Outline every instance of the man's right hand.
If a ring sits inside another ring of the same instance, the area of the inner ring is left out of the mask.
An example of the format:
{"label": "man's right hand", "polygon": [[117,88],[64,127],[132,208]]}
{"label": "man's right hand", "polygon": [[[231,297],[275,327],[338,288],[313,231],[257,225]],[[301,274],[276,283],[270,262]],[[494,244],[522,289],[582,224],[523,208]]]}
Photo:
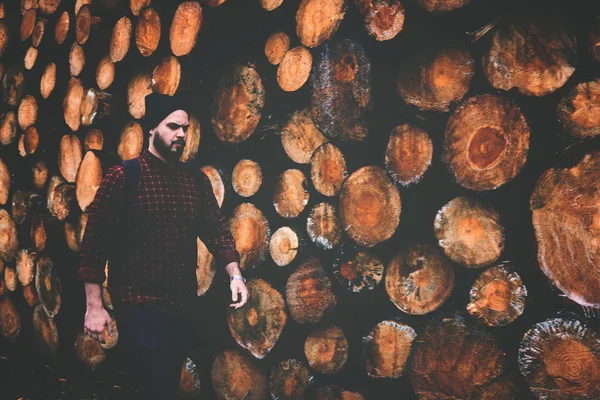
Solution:
{"label": "man's right hand", "polygon": [[111,319],[108,313],[104,307],[97,307],[93,308],[88,308],[85,315],[84,324],[84,332],[90,337],[104,344],[104,330],[107,326],[109,336],[113,336],[111,321]]}

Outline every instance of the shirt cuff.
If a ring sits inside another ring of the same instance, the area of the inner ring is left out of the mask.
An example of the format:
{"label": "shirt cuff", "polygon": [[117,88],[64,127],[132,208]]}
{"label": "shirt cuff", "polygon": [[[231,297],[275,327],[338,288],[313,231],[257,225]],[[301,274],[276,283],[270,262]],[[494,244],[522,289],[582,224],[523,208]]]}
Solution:
{"label": "shirt cuff", "polygon": [[215,257],[218,265],[221,265],[225,266],[232,262],[237,262],[239,263],[240,258],[238,252],[235,250],[228,250]]}
{"label": "shirt cuff", "polygon": [[105,272],[104,274],[104,269],[91,268],[87,267],[81,267],[78,271],[79,278],[83,281],[87,283],[92,283],[103,284],[106,279]]}

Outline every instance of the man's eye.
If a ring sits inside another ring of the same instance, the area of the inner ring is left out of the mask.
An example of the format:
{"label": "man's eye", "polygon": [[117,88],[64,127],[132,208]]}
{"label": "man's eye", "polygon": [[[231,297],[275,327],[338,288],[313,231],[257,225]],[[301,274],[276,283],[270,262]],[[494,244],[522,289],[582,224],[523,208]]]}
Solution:
{"label": "man's eye", "polygon": [[184,132],[187,132],[189,128],[189,125],[183,125],[182,127]]}

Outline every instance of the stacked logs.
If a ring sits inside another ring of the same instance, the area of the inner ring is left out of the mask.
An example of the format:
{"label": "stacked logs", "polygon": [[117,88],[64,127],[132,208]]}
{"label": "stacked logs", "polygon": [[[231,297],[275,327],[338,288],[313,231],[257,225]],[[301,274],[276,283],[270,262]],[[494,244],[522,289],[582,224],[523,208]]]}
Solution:
{"label": "stacked logs", "polygon": [[[458,9],[469,10],[470,0],[419,0],[413,17],[398,0],[304,0],[291,7],[281,0],[254,1],[265,19],[292,11],[293,31],[273,30],[261,43],[260,60],[246,55],[215,69],[215,86],[210,94],[197,91],[193,60],[203,57],[211,33],[204,34],[203,26],[236,11],[236,3],[223,0],[184,1],[170,6],[148,0],[112,1],[21,0],[19,10],[0,5],[0,78],[2,82],[0,129],[0,331],[3,341],[13,346],[19,342],[23,317],[32,315],[34,341],[49,359],[59,357],[63,336],[56,318],[62,307],[63,271],[72,270],[48,232],[60,226],[62,247],[78,253],[93,199],[108,165],[139,156],[147,142],[140,121],[145,115],[144,97],[153,92],[173,95],[187,90],[210,99],[205,110],[192,106],[188,138],[181,160],[207,175],[234,237],[250,294],[247,306],[225,312],[230,342],[211,359],[211,383],[201,381],[195,359],[182,364],[180,396],[194,398],[211,386],[219,399],[313,398],[320,399],[361,399],[385,379],[405,380],[418,398],[511,399],[527,393],[540,398],[595,398],[600,396],[600,333],[578,316],[526,316],[529,307],[541,307],[527,297],[532,288],[547,287],[544,275],[556,291],[587,311],[600,308],[596,268],[600,254],[600,200],[595,177],[600,173],[600,154],[580,145],[585,155],[569,167],[546,164],[528,187],[529,150],[539,143],[536,121],[554,114],[558,129],[570,140],[592,139],[600,133],[600,83],[595,77],[573,82],[578,64],[578,39],[559,18],[508,14],[480,31],[478,47],[461,40],[440,41],[407,55],[392,74],[381,74],[382,46],[402,41],[405,21],[431,13],[451,21]],[[525,221],[536,241],[539,269],[533,273],[512,247],[510,212],[501,201],[521,190],[528,192],[532,223]],[[98,371],[119,341],[115,319],[100,344],[79,331],[73,343],[79,363]],[[218,266],[203,242],[197,239],[197,296],[218,291]],[[497,328],[513,329],[516,320],[528,329],[511,355],[518,355],[518,371],[509,365]],[[436,210],[424,221],[430,241],[410,236],[420,197],[435,198]],[[359,297],[384,311],[345,320],[340,316],[352,308]],[[558,97],[548,115],[534,115],[525,104],[553,94]],[[380,102],[405,103],[383,124],[378,124]],[[362,16],[361,39],[345,37],[352,13]],[[598,60],[598,21],[588,31],[590,58]],[[440,164],[453,190],[424,193],[440,179]],[[369,379],[363,387],[353,387],[342,377],[349,372]],[[105,307],[113,312],[108,286],[101,290]],[[384,99],[381,89],[383,79],[397,97]],[[288,351],[281,342],[293,343],[300,351]],[[279,137],[273,145],[267,130],[275,130]],[[321,377],[340,382],[323,385]],[[276,108],[277,99],[290,107]]]}

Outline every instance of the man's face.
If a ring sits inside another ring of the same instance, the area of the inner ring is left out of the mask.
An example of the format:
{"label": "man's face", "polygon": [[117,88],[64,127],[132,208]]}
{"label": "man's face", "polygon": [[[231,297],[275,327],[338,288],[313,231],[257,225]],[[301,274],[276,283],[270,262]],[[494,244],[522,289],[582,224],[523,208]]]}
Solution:
{"label": "man's face", "polygon": [[185,146],[187,138],[187,132],[189,125],[188,114],[182,110],[176,110],[163,119],[158,126],[150,131],[152,141],[157,152],[166,159],[175,160],[180,158]]}

